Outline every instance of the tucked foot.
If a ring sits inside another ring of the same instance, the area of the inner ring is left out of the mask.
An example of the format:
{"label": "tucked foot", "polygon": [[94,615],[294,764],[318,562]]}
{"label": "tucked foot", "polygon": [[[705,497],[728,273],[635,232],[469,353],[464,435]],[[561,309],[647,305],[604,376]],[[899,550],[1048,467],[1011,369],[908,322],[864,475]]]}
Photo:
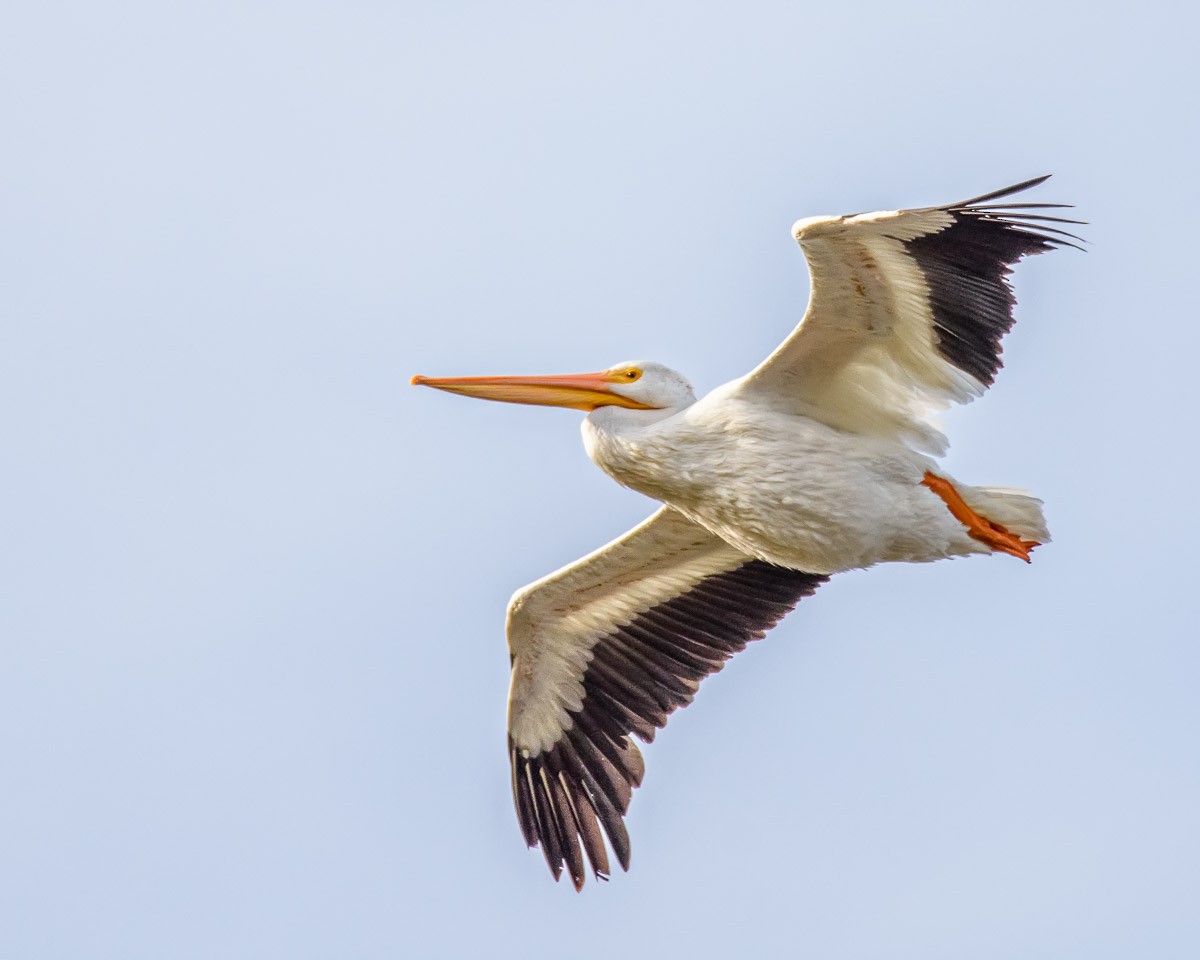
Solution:
{"label": "tucked foot", "polygon": [[951,482],[926,471],[922,483],[944,501],[953,516],[966,527],[969,536],[984,543],[993,549],[1016,557],[1031,563],[1030,551],[1041,544],[1035,541],[1025,540],[998,524],[978,514],[967,505]]}

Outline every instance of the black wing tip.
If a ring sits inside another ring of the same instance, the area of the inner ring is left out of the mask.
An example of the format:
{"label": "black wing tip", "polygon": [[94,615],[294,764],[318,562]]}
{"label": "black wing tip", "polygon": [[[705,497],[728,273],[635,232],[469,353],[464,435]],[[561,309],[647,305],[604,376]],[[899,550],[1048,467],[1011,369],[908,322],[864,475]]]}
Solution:
{"label": "black wing tip", "polygon": [[629,871],[631,849],[622,819],[629,801],[620,796],[610,797],[596,780],[589,767],[570,752],[571,734],[566,734],[550,750],[529,757],[509,737],[510,757],[513,767],[514,801],[521,834],[528,848],[540,848],[552,877],[559,883],[564,872],[568,874],[576,891],[582,891],[586,877],[584,855],[597,881],[608,881],[610,872],[608,857],[600,834],[601,824],[611,848],[623,870]]}
{"label": "black wing tip", "polygon": [[[981,214],[976,211],[961,211],[959,215],[968,215],[978,222],[992,224],[1036,244],[1042,244],[1022,251],[1020,256],[1030,255],[1061,247],[1070,247],[1086,252],[1080,244],[1091,243],[1087,239],[1057,227],[1047,225],[1034,218],[1024,217],[1017,219],[998,211]],[[1046,218],[1052,221],[1086,225],[1084,221],[1068,221],[1057,218]]]}
{"label": "black wing tip", "polygon": [[936,347],[942,358],[986,387],[992,384],[1001,366],[1001,340],[1013,325],[1015,298],[1008,280],[1014,265],[1025,257],[1066,246],[1085,251],[1086,239],[1061,228],[1083,222],[1043,213],[1050,205],[987,202],[1010,196],[1047,181],[1044,175],[959,203],[936,209],[949,216],[951,223],[905,243],[929,283],[929,305],[933,318]]}
{"label": "black wing tip", "polygon": [[1052,174],[1045,174],[963,201],[948,205],[947,209],[955,210],[967,207],[976,206],[985,202],[1013,195],[1043,184],[1051,178]]}
{"label": "black wing tip", "polygon": [[1041,202],[1025,202],[1015,203],[1008,202],[997,204],[987,204],[973,203],[969,205],[978,210],[1001,209],[1008,210],[1031,209],[1073,209],[1075,204]]}
{"label": "black wing tip", "polygon": [[1040,185],[1051,178],[1051,174],[1045,174],[974,198],[945,206],[943,210],[961,216],[966,216],[999,226],[1041,246],[1026,250],[1022,256],[1060,247],[1069,247],[1086,252],[1082,244],[1090,243],[1086,239],[1049,224],[1088,225],[1086,221],[1033,212],[1054,209],[1074,209],[1072,204],[1027,202],[1017,203],[988,203],[1011,196]]}

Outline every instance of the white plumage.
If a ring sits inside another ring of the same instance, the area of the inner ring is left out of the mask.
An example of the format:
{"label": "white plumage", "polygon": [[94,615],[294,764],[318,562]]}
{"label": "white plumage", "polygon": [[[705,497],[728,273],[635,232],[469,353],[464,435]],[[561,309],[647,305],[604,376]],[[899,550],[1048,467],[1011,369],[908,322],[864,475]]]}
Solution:
{"label": "white plumage", "polygon": [[931,416],[951,402],[966,402],[984,392],[1000,367],[1000,341],[1011,325],[1014,300],[1006,279],[1013,262],[1076,238],[1049,224],[1078,222],[1045,215],[1051,204],[987,204],[1044,181],[1044,177],[968,201],[934,208],[803,219],[792,229],[809,262],[813,291],[805,317],[790,337],[756,370],[697,401],[685,377],[655,362],[624,363],[594,374],[548,377],[415,378],[413,382],[487,399],[566,406],[589,411],[582,430],[586,452],[610,477],[665,504],[643,524],[594,553],[516,593],[509,607],[507,633],[513,664],[509,709],[509,742],[517,816],[527,843],[541,846],[556,879],[566,865],[577,888],[583,886],[585,855],[599,877],[610,871],[604,835],[626,870],[631,849],[622,819],[644,767],[630,734],[649,741],[671,711],[690,702],[702,678],[770,627],[833,573],[889,561],[923,562],[997,550],[1028,560],[1030,550],[1049,539],[1038,499],[1016,491],[967,486],[939,471],[933,458],[947,446]]}

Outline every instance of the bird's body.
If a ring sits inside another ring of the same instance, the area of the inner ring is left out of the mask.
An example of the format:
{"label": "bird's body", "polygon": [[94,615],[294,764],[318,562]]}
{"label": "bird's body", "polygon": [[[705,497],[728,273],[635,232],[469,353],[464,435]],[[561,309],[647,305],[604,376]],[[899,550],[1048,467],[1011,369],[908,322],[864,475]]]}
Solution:
{"label": "bird's body", "polygon": [[[949,513],[943,501],[921,483],[926,472],[936,469],[935,461],[900,442],[885,438],[856,435],[798,414],[774,410],[736,393],[736,381],[666,418],[639,423],[647,412],[605,406],[588,415],[583,428],[585,450],[597,465],[619,483],[667,504],[751,557],[810,573],[831,574],[888,561],[920,562],[991,551]],[[1017,531],[1033,540],[1034,531]]]}
{"label": "bird's body", "polygon": [[1039,500],[1020,491],[964,485],[940,470],[935,459],[948,445],[929,415],[936,409],[981,395],[1000,368],[1000,341],[1012,324],[1014,299],[1006,278],[1016,260],[1069,242],[1045,204],[989,203],[1045,180],[1041,178],[975,199],[939,207],[801,220],[792,229],[809,262],[813,290],[805,317],[788,339],[758,368],[697,400],[685,377],[655,362],[623,363],[597,373],[552,377],[414,378],[414,382],[485,399],[586,409],[582,438],[589,457],[616,481],[664,504],[637,529],[513,595],[506,626],[513,671],[509,702],[509,748],[516,813],[527,844],[541,846],[556,879],[566,866],[577,888],[583,885],[585,856],[600,877],[610,871],[605,838],[626,870],[631,852],[623,818],[644,766],[630,735],[649,742],[673,710],[690,702],[701,681],[836,573],[890,561],[917,562],[999,552],[1028,561],[1032,549],[1049,540]]}

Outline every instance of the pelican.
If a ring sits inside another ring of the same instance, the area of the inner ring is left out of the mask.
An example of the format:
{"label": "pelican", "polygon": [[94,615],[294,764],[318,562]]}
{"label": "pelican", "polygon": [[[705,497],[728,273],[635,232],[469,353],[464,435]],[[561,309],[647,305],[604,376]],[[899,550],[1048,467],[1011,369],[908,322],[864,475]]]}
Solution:
{"label": "pelican", "polygon": [[811,272],[811,297],[802,321],[776,351],[751,372],[697,399],[686,377],[654,361],[624,362],[595,373],[556,376],[412,377],[412,383],[476,398],[586,410],[582,431],[586,453],[613,480],[663,503],[646,521],[600,549],[516,592],[507,609],[507,637],[512,668],[508,710],[508,746],[517,819],[527,846],[540,846],[556,881],[565,867],[578,891],[585,881],[585,856],[598,880],[611,872],[604,836],[624,871],[630,867],[630,842],[623,819],[645,768],[632,736],[649,743],[673,711],[691,702],[702,680],[771,627],[834,574],[892,561],[919,562],[994,552],[1029,561],[1032,550],[1050,539],[1039,499],[1012,489],[967,485],[937,467],[948,444],[932,417],[938,410],[982,395],[1001,367],[1001,339],[1013,325],[1014,296],[1007,278],[1018,259],[1081,239],[1052,224],[1082,223],[1045,213],[1064,204],[996,202],[1046,181],[1041,177],[965,201],[934,207],[802,219],[791,229]]}

